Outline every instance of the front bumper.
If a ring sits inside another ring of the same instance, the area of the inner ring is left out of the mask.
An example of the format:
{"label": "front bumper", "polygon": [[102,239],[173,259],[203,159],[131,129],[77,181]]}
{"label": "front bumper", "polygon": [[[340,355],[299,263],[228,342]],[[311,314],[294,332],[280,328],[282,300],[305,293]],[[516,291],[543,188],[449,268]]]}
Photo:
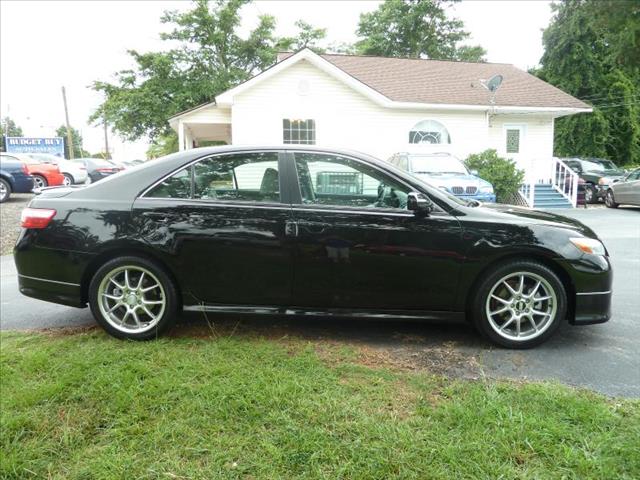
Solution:
{"label": "front bumper", "polygon": [[455,195],[459,198],[466,200],[474,200],[479,201],[485,203],[496,203],[496,198],[495,194],[481,193],[473,195]]}
{"label": "front bumper", "polygon": [[573,284],[575,295],[573,302],[573,308],[570,308],[569,317],[569,323],[575,325],[586,325],[606,322],[611,319],[611,308],[613,273],[610,262],[608,257],[589,255],[584,255],[580,258],[575,260],[565,260],[563,266],[570,276]]}

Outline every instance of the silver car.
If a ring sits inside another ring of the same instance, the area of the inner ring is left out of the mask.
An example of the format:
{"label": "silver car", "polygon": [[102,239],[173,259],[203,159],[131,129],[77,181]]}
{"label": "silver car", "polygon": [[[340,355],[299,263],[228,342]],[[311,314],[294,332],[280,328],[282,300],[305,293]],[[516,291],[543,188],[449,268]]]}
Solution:
{"label": "silver car", "polygon": [[606,206],[610,208],[617,208],[620,204],[640,206],[640,168],[637,168],[629,173],[621,179],[616,181],[610,185],[606,193],[605,202]]}

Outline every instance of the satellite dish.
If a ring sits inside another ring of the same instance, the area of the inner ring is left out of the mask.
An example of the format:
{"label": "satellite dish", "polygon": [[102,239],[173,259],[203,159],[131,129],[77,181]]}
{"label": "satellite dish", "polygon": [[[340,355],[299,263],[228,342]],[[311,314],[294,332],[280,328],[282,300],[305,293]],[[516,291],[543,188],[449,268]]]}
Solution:
{"label": "satellite dish", "polygon": [[483,86],[492,93],[495,93],[500,86],[503,80],[503,76],[499,74],[493,76],[488,80],[482,80],[480,81]]}

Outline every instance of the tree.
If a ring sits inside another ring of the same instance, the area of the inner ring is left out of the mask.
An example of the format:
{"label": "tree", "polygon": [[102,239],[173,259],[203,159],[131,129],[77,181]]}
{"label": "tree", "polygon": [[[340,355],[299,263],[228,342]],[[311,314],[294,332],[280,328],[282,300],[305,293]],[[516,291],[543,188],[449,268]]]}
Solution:
{"label": "tree", "polygon": [[479,177],[487,181],[493,185],[496,196],[498,202],[508,202],[511,197],[516,194],[524,178],[524,171],[516,168],[515,163],[508,159],[498,156],[497,151],[493,149],[488,149],[480,153],[469,155],[464,164],[470,169],[478,171]]}
{"label": "tree", "polygon": [[21,127],[17,126],[15,122],[9,117],[7,116],[0,121],[0,151],[6,151],[5,136],[14,137],[19,137],[23,136],[23,132]]}
{"label": "tree", "polygon": [[398,57],[473,61],[484,61],[485,50],[478,46],[471,47],[459,44],[471,35],[463,29],[464,25],[461,20],[447,17],[446,8],[453,1],[431,0],[385,0],[376,11],[361,14],[357,34],[361,39],[355,45],[358,54]]}
{"label": "tree", "polygon": [[298,34],[294,37],[284,37],[278,41],[278,48],[281,50],[289,50],[296,51],[305,48],[309,48],[313,50],[317,53],[324,53],[325,49],[319,46],[318,42],[325,39],[326,35],[326,29],[322,28],[317,28],[310,24],[302,20],[299,20],[294,23],[298,29]]}
{"label": "tree", "polygon": [[185,12],[167,11],[160,20],[174,26],[170,33],[162,33],[161,38],[176,46],[168,51],[141,53],[132,50],[128,52],[136,63],[136,69],[117,72],[115,83],[96,81],[93,85],[93,89],[104,94],[104,101],[89,120],[100,124],[104,120],[125,139],[135,140],[148,135],[153,140],[171,133],[167,120],[176,113],[213,100],[218,94],[246,80],[274,63],[278,50],[301,42],[306,45],[313,45],[321,36],[322,31],[300,21],[301,39],[279,39],[274,35],[275,19],[268,15],[262,15],[256,28],[250,32],[246,38],[241,38],[237,32],[240,26],[240,10],[250,0],[196,0],[192,9]]}
{"label": "tree", "polygon": [[146,152],[147,159],[153,159],[176,152],[179,150],[178,137],[176,133],[172,131],[155,139],[151,144]]}
{"label": "tree", "polygon": [[544,80],[593,105],[593,113],[576,115],[557,119],[555,126],[555,154],[559,156],[597,156],[609,158],[621,165],[640,162],[640,53],[640,3],[632,1],[569,0],[560,4],[553,4],[554,17],[543,35],[544,54],[541,60],[541,67],[534,73]]}
{"label": "tree", "polygon": [[[78,130],[72,127],[71,128],[73,147],[74,157],[77,158],[87,157],[90,155],[89,152],[83,149],[82,146],[83,141],[82,136]],[[65,158],[70,158],[69,151],[69,147],[67,139],[67,129],[65,125],[61,125],[56,131],[56,136],[64,138],[64,146]]]}

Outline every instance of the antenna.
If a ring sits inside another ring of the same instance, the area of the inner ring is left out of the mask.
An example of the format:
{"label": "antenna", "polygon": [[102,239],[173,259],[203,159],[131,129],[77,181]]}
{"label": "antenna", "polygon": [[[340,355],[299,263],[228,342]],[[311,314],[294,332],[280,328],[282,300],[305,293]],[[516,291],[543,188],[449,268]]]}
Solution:
{"label": "antenna", "polygon": [[479,80],[481,85],[485,88],[490,92],[490,96],[489,101],[492,106],[492,110],[495,103],[495,95],[498,89],[501,85],[503,81],[503,76],[497,73],[487,80],[481,79]]}

